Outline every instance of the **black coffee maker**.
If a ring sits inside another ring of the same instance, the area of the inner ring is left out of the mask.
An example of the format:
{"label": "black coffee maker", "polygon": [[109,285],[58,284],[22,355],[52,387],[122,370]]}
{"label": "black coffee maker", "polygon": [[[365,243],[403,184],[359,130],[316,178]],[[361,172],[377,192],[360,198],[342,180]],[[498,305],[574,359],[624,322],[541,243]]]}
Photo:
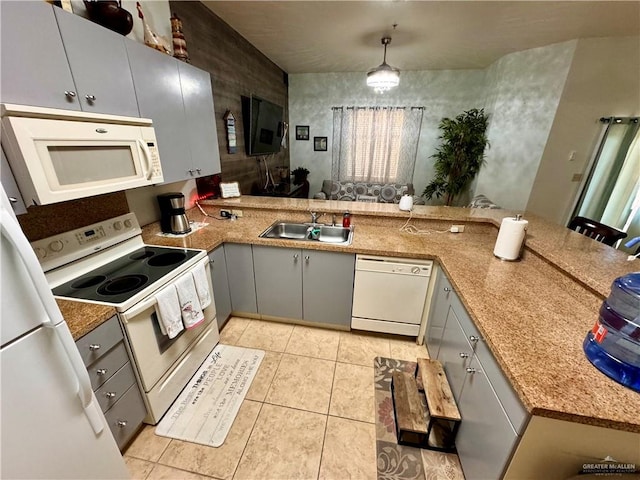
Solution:
{"label": "black coffee maker", "polygon": [[185,212],[184,206],[185,202],[183,193],[165,193],[157,196],[158,201],[161,213],[161,228],[163,233],[178,234],[185,234],[191,232],[191,228]]}

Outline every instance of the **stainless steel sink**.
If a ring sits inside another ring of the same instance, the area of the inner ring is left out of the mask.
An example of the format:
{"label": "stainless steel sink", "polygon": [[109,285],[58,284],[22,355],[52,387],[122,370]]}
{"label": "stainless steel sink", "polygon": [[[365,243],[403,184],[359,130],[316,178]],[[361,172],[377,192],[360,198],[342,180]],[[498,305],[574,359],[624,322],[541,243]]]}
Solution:
{"label": "stainless steel sink", "polygon": [[353,226],[347,227],[327,225],[316,223],[293,223],[281,221],[276,221],[258,236],[262,238],[265,238],[320,242],[346,246],[352,243],[354,228]]}

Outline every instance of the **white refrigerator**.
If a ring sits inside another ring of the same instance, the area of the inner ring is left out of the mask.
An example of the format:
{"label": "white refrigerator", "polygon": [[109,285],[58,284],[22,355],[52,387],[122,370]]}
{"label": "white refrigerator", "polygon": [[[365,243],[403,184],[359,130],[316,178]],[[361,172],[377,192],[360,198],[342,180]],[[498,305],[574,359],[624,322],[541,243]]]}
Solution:
{"label": "white refrigerator", "polygon": [[130,477],[123,459],[92,391],[88,374],[68,328],[55,301],[36,256],[18,224],[3,187],[0,196],[0,274],[0,479],[27,479],[121,479]]}

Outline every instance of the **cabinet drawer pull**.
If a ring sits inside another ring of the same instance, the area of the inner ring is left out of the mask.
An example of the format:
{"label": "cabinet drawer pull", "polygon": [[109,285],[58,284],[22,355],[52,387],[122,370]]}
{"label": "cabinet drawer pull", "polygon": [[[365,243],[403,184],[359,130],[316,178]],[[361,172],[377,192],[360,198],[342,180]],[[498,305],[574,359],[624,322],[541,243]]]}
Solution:
{"label": "cabinet drawer pull", "polygon": [[448,287],[445,287],[443,288],[444,292],[449,292],[452,290]]}
{"label": "cabinet drawer pull", "polygon": [[201,169],[200,168],[196,168],[197,173],[200,174],[201,173]]}
{"label": "cabinet drawer pull", "polygon": [[304,258],[307,264],[308,262],[309,264],[310,258],[309,256],[305,256]]}
{"label": "cabinet drawer pull", "polygon": [[96,374],[100,376],[102,376],[106,375],[108,370],[103,368],[104,369],[100,369],[96,370]]}
{"label": "cabinet drawer pull", "polygon": [[89,350],[92,351],[96,351],[100,349],[101,347],[101,345],[99,344],[90,344],[89,346]]}
{"label": "cabinet drawer pull", "polygon": [[464,352],[460,352],[462,353],[459,353],[460,358],[468,358],[469,356],[469,354]]}
{"label": "cabinet drawer pull", "polygon": [[17,203],[18,201],[19,200],[15,197],[9,197],[9,201],[12,203]]}
{"label": "cabinet drawer pull", "polygon": [[97,98],[93,95],[88,94],[90,95],[85,95],[85,99],[90,103],[93,103],[96,99]]}
{"label": "cabinet drawer pull", "polygon": [[72,91],[66,91],[64,92],[65,96],[66,96],[70,98],[74,98],[76,96],[76,92]]}
{"label": "cabinet drawer pull", "polygon": [[294,261],[297,261],[299,256],[298,254],[294,254],[293,257]]}
{"label": "cabinet drawer pull", "polygon": [[466,372],[470,374],[472,374],[476,373],[476,369],[474,368],[466,368]]}
{"label": "cabinet drawer pull", "polygon": [[481,339],[478,336],[472,335],[470,337],[469,335],[469,340],[474,343],[479,341]]}
{"label": "cabinet drawer pull", "polygon": [[191,176],[193,176],[194,172],[194,171],[193,169],[189,169],[188,171]]}
{"label": "cabinet drawer pull", "polygon": [[106,392],[105,395],[107,398],[112,398],[116,397],[117,393],[115,392]]}
{"label": "cabinet drawer pull", "polygon": [[117,421],[117,425],[119,428],[123,428],[127,426],[128,422],[125,420],[119,420]]}

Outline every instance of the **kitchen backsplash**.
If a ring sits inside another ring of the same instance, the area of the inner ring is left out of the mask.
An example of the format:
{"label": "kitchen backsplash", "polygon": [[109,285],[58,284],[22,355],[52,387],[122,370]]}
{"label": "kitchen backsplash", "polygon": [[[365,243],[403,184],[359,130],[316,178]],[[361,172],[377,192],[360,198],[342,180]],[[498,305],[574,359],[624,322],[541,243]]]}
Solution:
{"label": "kitchen backsplash", "polygon": [[18,216],[18,220],[27,238],[30,242],[78,228],[130,212],[125,192],[118,192],[98,196],[41,206],[33,206],[29,208],[27,213]]}

